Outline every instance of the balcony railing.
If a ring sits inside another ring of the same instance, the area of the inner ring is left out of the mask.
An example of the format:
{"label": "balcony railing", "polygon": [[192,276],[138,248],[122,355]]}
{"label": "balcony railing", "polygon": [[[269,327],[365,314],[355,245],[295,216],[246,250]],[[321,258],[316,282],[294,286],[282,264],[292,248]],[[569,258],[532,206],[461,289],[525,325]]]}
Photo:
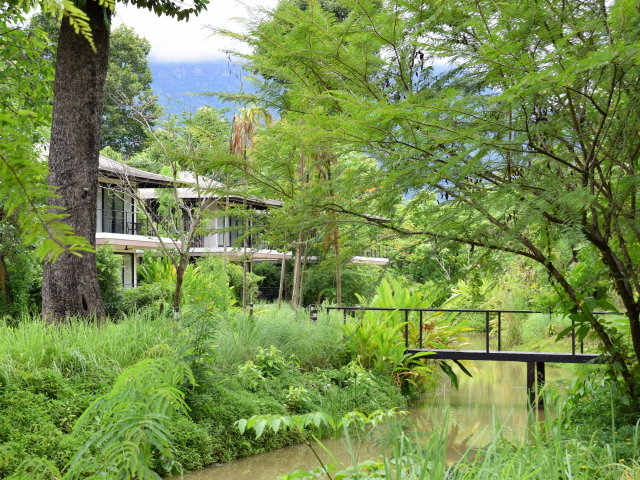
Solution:
{"label": "balcony railing", "polygon": [[135,235],[142,235],[149,236],[153,235],[146,219],[142,218],[138,218],[136,214],[132,212],[126,212],[121,210],[105,209],[97,209],[98,221],[98,232],[105,233],[113,233]]}

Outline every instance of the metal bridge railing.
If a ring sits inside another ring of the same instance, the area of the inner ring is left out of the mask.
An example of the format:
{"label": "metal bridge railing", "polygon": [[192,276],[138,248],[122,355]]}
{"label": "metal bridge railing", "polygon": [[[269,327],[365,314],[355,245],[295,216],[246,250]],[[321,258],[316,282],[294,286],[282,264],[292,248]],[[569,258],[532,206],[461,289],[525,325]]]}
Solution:
{"label": "metal bridge railing", "polygon": [[[404,320],[405,326],[404,331],[405,347],[409,350],[409,316],[410,312],[419,312],[419,348],[424,349],[423,341],[424,313],[435,313],[439,312],[448,313],[462,313],[483,314],[485,317],[485,347],[486,353],[490,353],[490,332],[491,334],[490,322],[492,314],[497,315],[497,352],[502,351],[502,314],[560,314],[557,312],[549,312],[526,310],[473,309],[417,308],[364,307],[358,306],[339,307],[325,307],[327,311],[334,310],[339,311],[343,311],[343,322],[346,323],[348,312],[365,311],[387,311],[404,312]],[[576,342],[575,321],[571,318],[571,335],[572,355],[576,355]],[[594,315],[603,315],[620,314],[619,312],[593,312]],[[584,344],[581,340],[580,345],[580,353],[584,353]]]}

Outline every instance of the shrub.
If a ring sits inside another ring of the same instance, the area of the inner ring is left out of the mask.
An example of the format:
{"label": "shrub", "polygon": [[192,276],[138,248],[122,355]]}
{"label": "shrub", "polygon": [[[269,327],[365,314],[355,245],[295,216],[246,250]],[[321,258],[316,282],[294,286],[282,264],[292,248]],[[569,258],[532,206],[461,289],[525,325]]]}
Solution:
{"label": "shrub", "polygon": [[[342,303],[346,305],[356,305],[362,298],[369,299],[374,293],[382,271],[380,267],[373,265],[352,264],[348,263],[342,266]],[[304,304],[319,304],[326,300],[331,303],[335,303],[336,299],[335,270],[335,261],[322,263],[307,269],[305,274],[304,291]]]}
{"label": "shrub", "polygon": [[172,298],[174,286],[171,282],[166,280],[157,283],[141,284],[137,287],[125,290],[123,296],[122,311],[132,313],[141,310],[148,310],[157,315],[169,316],[172,311]]}
{"label": "shrub", "polygon": [[32,248],[24,246],[18,231],[11,222],[4,220],[0,222],[0,317],[10,317],[15,324],[25,313],[40,309],[40,290],[42,275],[42,269],[41,264]]}
{"label": "shrub", "polygon": [[[243,269],[242,265],[234,263],[228,262],[226,268],[226,272],[229,279],[229,283],[237,304],[242,304]],[[255,273],[247,273],[247,293],[248,299],[253,299],[254,303],[259,297],[259,285],[262,280],[260,276]]]}
{"label": "shrub", "polygon": [[98,281],[105,308],[108,315],[114,316],[121,312],[123,307],[123,289],[121,283],[122,258],[114,253],[110,245],[106,244],[96,250],[96,264],[98,275]]}

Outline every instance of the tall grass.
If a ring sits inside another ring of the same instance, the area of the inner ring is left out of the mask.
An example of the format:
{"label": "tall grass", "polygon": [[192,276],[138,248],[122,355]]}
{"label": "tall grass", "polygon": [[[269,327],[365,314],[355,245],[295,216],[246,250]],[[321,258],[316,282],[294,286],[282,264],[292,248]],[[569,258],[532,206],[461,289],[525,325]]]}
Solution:
{"label": "tall grass", "polygon": [[49,325],[39,318],[35,317],[25,319],[16,326],[0,325],[0,377],[6,380],[17,372],[27,370],[53,369],[66,376],[83,373],[94,373],[107,378],[114,378],[126,367],[145,357],[161,356],[169,350],[174,336],[175,323],[165,319],[155,319],[151,314],[137,313],[125,317],[117,323],[108,322],[98,325],[94,322],[85,320],[73,320],[61,325]]}
{"label": "tall grass", "polygon": [[337,315],[320,315],[317,322],[310,322],[308,312],[286,306],[279,308],[275,306],[256,306],[254,318],[242,314],[230,315],[220,324],[215,342],[217,346],[216,352],[218,365],[224,369],[236,370],[238,365],[252,359],[258,347],[269,348],[272,344],[286,357],[294,355],[304,369],[334,367],[347,362],[341,321]]}
{"label": "tall grass", "polygon": [[[637,457],[640,452],[639,429],[637,425],[631,438],[625,439],[632,446],[628,457],[622,459],[617,448],[619,442],[614,433],[595,432],[588,438],[579,437],[571,426],[555,420],[539,421],[531,414],[529,431],[521,439],[497,425],[490,443],[480,448],[469,447],[462,451],[452,451],[449,440],[450,432],[447,421],[442,422],[430,433],[397,421],[373,431],[373,440],[379,443],[382,454],[379,459],[360,463],[354,462],[350,465],[334,465],[330,468],[329,477],[350,480],[365,478],[372,480],[543,480],[555,479],[565,480],[630,480],[640,478],[640,464]],[[302,478],[321,478],[321,475],[304,477],[298,473],[282,476],[280,480],[290,480]],[[352,453],[350,457],[355,459],[358,447],[352,438],[345,442]],[[324,473],[323,469],[317,469],[315,473]]]}

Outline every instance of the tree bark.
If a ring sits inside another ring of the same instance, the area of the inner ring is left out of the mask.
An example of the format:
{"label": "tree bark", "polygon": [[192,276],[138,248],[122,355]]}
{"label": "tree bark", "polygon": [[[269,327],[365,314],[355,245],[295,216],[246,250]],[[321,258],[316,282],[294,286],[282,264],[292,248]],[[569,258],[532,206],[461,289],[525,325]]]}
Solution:
{"label": "tree bark", "polygon": [[174,317],[178,318],[180,311],[181,299],[184,276],[187,267],[189,255],[188,250],[185,254],[183,251],[180,255],[179,261],[176,270],[176,281],[174,293],[172,306],[174,314]]}
{"label": "tree bark", "polygon": [[301,278],[301,265],[302,261],[301,250],[301,234],[294,248],[294,255],[293,278],[293,288],[291,302],[294,307],[299,306],[298,301],[300,288],[301,288],[300,282]]}
{"label": "tree bark", "polygon": [[[64,220],[74,229],[75,233],[84,237],[95,247],[99,147],[102,118],[103,94],[108,62],[110,11],[100,6],[94,0],[88,0],[82,8],[89,18],[96,52],[82,35],[76,33],[68,21],[62,21],[57,52],[48,182],[55,190],[56,196],[50,197],[48,204],[62,208],[54,211],[67,213],[68,217]],[[98,283],[95,254],[85,252],[81,257],[64,252],[55,263],[45,262],[42,291],[42,314],[46,320],[56,322],[70,316],[104,316],[105,312]]]}
{"label": "tree bark", "polygon": [[286,272],[286,253],[283,253],[282,257],[281,266],[278,297],[278,307],[280,307],[282,303],[284,291],[285,278]]}
{"label": "tree bark", "polygon": [[336,279],[336,302],[338,307],[342,306],[342,272],[340,258],[340,238],[339,227],[336,227],[334,234],[334,248],[336,267],[335,277]]}

